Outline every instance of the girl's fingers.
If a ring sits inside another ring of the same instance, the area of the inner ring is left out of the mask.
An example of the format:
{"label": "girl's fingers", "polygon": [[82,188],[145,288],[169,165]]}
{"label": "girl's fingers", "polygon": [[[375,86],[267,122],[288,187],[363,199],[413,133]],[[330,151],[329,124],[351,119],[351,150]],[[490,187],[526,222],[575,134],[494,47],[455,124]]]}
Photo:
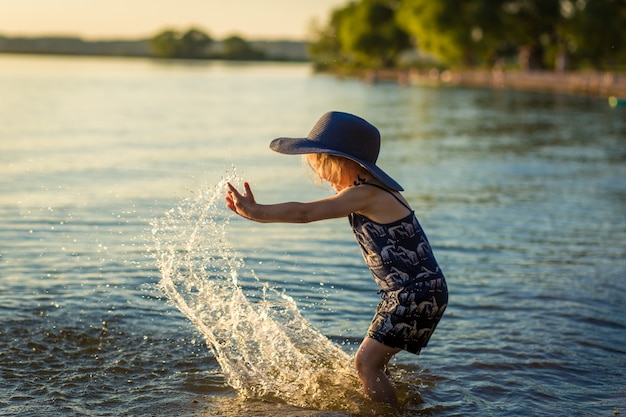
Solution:
{"label": "girl's fingers", "polygon": [[239,194],[239,192],[236,187],[229,183],[228,186],[229,184],[229,191],[235,194]]}
{"label": "girl's fingers", "polygon": [[253,195],[248,182],[244,182],[243,186],[244,192],[242,195],[232,184],[228,182],[227,185],[228,189],[225,198],[227,207],[236,213],[241,214],[244,210],[242,206],[255,203]]}

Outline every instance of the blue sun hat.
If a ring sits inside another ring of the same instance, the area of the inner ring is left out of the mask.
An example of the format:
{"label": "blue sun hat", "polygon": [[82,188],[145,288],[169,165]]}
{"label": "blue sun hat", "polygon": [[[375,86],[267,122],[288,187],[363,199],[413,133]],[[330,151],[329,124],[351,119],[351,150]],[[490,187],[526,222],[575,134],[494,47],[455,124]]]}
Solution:
{"label": "blue sun hat", "polygon": [[380,168],[376,164],[380,149],[380,134],[377,128],[362,118],[348,113],[333,111],[326,113],[319,119],[306,138],[293,138],[283,137],[275,139],[270,143],[270,148],[279,153],[292,155],[316,153],[323,153],[341,156],[353,160],[369,171],[372,175],[392,190],[403,191],[402,185],[400,185]]}

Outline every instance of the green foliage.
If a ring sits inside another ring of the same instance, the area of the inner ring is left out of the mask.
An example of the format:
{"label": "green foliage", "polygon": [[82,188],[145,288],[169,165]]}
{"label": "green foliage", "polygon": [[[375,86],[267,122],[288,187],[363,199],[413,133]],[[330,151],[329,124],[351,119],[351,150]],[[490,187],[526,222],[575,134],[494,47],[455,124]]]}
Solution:
{"label": "green foliage", "polygon": [[448,66],[493,66],[496,61],[514,63],[522,69],[563,67],[567,61],[569,68],[588,67],[598,69],[625,68],[626,61],[626,0],[357,0],[333,11],[328,26],[317,30],[310,48],[311,55],[318,66],[374,68],[397,66],[399,56],[408,45],[410,35],[419,55],[432,57]]}
{"label": "green foliage", "polygon": [[211,45],[213,41],[211,37],[205,33],[197,29],[192,28],[184,33],[173,30],[167,30],[160,33],[153,37],[150,41],[150,46],[153,53],[157,56],[163,58],[174,58],[197,59],[207,57],[207,48]]}
{"label": "green foliage", "polygon": [[410,42],[408,34],[398,26],[395,20],[394,2],[389,0],[364,0],[352,7],[351,13],[344,15],[344,20],[338,31],[338,37],[342,50],[347,56],[351,56],[356,64],[361,67],[378,69],[392,67],[398,55],[410,46]]}
{"label": "green foliage", "polygon": [[316,67],[324,70],[332,68],[339,68],[349,65],[347,58],[342,55],[342,49],[338,35],[342,24],[351,12],[356,3],[349,3],[346,7],[333,9],[328,25],[325,27],[313,27],[312,32],[313,41],[309,43],[309,54],[313,60]]}
{"label": "green foliage", "polygon": [[511,43],[515,44],[519,52],[519,64],[522,69],[529,68],[551,68],[554,63],[553,55],[550,50],[558,47],[560,37],[559,32],[565,20],[561,12],[560,0],[517,0],[513,2],[506,2],[501,6],[503,10],[503,22],[506,28],[511,28],[504,34],[509,38]]}
{"label": "green foliage", "polygon": [[449,0],[434,1],[414,0],[407,0],[402,2],[398,12],[398,21],[404,27],[415,37],[417,47],[424,52],[431,54],[447,64],[462,60],[464,53],[464,43],[459,28],[463,26],[459,21],[463,19],[463,14],[460,6],[453,5]]}
{"label": "green foliage", "polygon": [[252,48],[250,44],[242,38],[238,36],[230,36],[222,41],[222,48],[221,57],[225,59],[243,60],[264,59],[264,54],[256,49]]}
{"label": "green foliage", "polygon": [[393,67],[399,54],[410,47],[410,39],[407,33],[396,24],[395,17],[395,6],[397,2],[390,0],[363,0],[359,2],[352,2],[343,8],[334,10],[327,28],[317,31],[318,39],[311,44],[310,53],[319,67],[344,67],[349,66],[375,69]]}
{"label": "green foliage", "polygon": [[568,10],[572,10],[572,16],[565,24],[561,33],[563,44],[573,62],[579,66],[603,69],[621,66],[622,70],[626,65],[626,0],[600,0],[574,1],[566,0],[561,3],[567,4]]}
{"label": "green foliage", "polygon": [[418,48],[434,55],[448,65],[472,66],[491,63],[498,57],[511,52],[516,53],[520,47],[540,55],[544,44],[547,38],[549,43],[554,37],[555,25],[559,18],[559,0],[441,0],[436,2],[425,0],[403,0],[399,12],[398,20],[416,38]]}
{"label": "green foliage", "polygon": [[166,30],[153,37],[150,41],[151,50],[155,56],[163,58],[208,59],[256,60],[265,58],[265,53],[252,47],[246,40],[241,37],[233,35],[221,41],[220,49],[210,48],[215,42],[210,36],[199,30],[192,28],[185,32],[170,30]]}

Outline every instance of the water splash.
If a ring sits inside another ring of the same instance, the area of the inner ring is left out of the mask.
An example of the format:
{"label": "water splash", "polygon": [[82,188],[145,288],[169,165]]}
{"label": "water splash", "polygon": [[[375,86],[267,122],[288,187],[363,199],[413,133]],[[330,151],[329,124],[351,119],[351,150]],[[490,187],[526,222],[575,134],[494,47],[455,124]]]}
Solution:
{"label": "water splash", "polygon": [[355,412],[363,400],[349,355],[314,328],[302,315],[291,297],[271,287],[245,266],[244,260],[234,254],[226,235],[230,214],[223,200],[227,182],[240,185],[241,181],[234,171],[212,188],[200,190],[195,197],[183,200],[179,206],[170,210],[153,224],[153,233],[157,263],[162,275],[159,285],[167,297],[186,315],[202,334],[220,365],[228,382],[243,397],[283,402],[300,407]]}

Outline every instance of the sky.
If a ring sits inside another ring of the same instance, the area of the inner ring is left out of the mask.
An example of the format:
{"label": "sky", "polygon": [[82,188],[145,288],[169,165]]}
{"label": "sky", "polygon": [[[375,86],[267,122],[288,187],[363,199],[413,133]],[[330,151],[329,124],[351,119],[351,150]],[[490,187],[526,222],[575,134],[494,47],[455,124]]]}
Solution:
{"label": "sky", "polygon": [[303,40],[307,38],[311,22],[315,20],[322,24],[326,23],[332,9],[347,4],[348,0],[93,0],[0,0],[0,35],[15,36],[66,35],[81,37],[85,39],[133,39],[150,37],[167,28],[182,30],[197,27],[217,39],[237,34],[245,39],[276,40],[280,39]]}

